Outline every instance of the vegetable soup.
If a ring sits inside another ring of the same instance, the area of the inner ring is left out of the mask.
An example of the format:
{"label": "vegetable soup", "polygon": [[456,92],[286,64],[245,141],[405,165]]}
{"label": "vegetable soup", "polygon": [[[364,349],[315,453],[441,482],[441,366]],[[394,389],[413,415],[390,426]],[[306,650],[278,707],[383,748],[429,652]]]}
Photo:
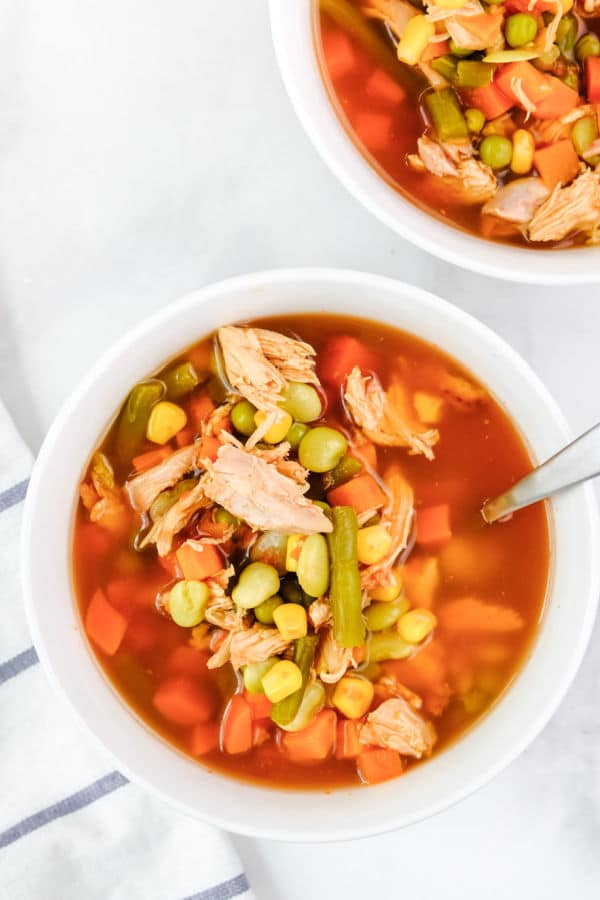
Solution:
{"label": "vegetable soup", "polygon": [[474,724],[507,687],[529,651],[543,607],[550,559],[545,507],[540,503],[495,526],[486,526],[479,512],[483,502],[532,469],[527,451],[508,417],[477,379],[439,349],[401,331],[370,321],[330,315],[295,315],[221,328],[133,388],[83,476],[74,531],[74,578],[85,630],[96,656],[115,687],[137,713],[175,747],[214,770],[273,787],[322,788],[384,781],[440,751]]}
{"label": "vegetable soup", "polygon": [[600,242],[600,0],[423,0],[314,0],[318,16],[316,40],[324,76],[340,118],[369,161],[389,183],[431,214],[479,236],[519,245],[563,247]]}

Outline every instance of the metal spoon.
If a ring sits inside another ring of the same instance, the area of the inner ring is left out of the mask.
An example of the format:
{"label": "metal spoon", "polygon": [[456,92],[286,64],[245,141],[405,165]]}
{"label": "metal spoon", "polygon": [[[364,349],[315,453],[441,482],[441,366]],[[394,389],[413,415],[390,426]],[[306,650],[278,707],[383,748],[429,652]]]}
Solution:
{"label": "metal spoon", "polygon": [[490,524],[538,501],[546,498],[566,488],[580,483],[600,474],[600,424],[597,424],[519,481],[509,489],[495,498],[486,502],[481,511],[484,520]]}

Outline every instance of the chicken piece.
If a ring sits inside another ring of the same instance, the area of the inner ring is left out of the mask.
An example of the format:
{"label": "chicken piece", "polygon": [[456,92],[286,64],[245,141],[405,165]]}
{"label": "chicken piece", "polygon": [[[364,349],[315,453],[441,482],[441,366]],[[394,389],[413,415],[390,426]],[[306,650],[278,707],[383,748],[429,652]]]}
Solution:
{"label": "chicken piece", "polygon": [[375,375],[363,376],[359,368],[355,367],[347,378],[344,397],[352,418],[356,424],[373,443],[383,446],[408,447],[411,454],[423,454],[429,460],[434,458],[432,447],[438,442],[439,434],[436,429],[418,432],[406,418],[406,410],[398,409],[395,400],[401,399],[402,387],[398,382],[391,387],[387,395]]}
{"label": "chicken piece", "polygon": [[243,629],[244,625],[244,615],[235,608],[233,602],[230,597],[226,595],[224,591],[217,582],[211,579],[205,582],[209,589],[210,595],[205,612],[205,618],[209,623],[226,631],[239,631]]}
{"label": "chicken piece", "polygon": [[[491,49],[503,45],[503,35],[502,28],[504,20],[503,12],[494,7],[490,7],[484,18],[470,12],[466,14],[461,10],[445,20],[445,26],[450,36],[461,49],[473,51]],[[478,16],[476,27],[470,27],[470,20],[474,14]]]}
{"label": "chicken piece", "polygon": [[126,486],[129,494],[131,504],[135,510],[141,513],[146,513],[152,503],[161,492],[171,487],[187,474],[196,468],[197,444],[190,444],[176,451],[161,463],[141,473],[128,481]]}
{"label": "chicken piece", "polygon": [[[226,634],[226,635],[212,655],[207,661],[206,665],[208,669],[215,669],[221,667],[230,661],[230,655],[231,645],[234,634],[232,631]],[[213,641],[214,635],[211,639],[211,648],[214,646]],[[216,636],[221,632],[215,632]]]}
{"label": "chicken piece", "polygon": [[83,504],[89,513],[90,521],[97,523],[107,530],[116,533],[125,531],[130,523],[131,514],[125,499],[123,489],[116,486],[112,467],[106,455],[99,452],[94,455],[89,474],[90,481],[83,482],[80,486],[80,496]]}
{"label": "chicken piece", "polygon": [[332,616],[331,607],[329,601],[324,597],[315,600],[311,603],[308,609],[308,617],[314,629],[317,631],[324,626],[331,624]]}
{"label": "chicken piece", "polygon": [[422,708],[423,702],[420,696],[400,682],[395,675],[390,674],[386,674],[377,679],[374,684],[375,696],[381,701],[399,697],[405,700],[413,709],[418,710]]}
{"label": "chicken piece", "polygon": [[565,188],[557,185],[548,198],[536,211],[526,230],[527,235],[531,241],[545,242],[561,240],[570,234],[580,231],[587,234],[591,242],[598,243],[600,238],[600,173],[587,169]]}
{"label": "chicken piece", "polygon": [[264,661],[273,656],[280,654],[288,648],[290,642],[284,639],[276,628],[263,627],[256,625],[251,628],[233,632],[229,648],[230,660],[233,667],[236,671],[243,666]]}
{"label": "chicken piece", "polygon": [[359,740],[361,744],[372,745],[394,750],[404,755],[419,759],[430,754],[436,740],[436,733],[433,725],[422,718],[403,697],[395,697],[385,701],[368,715],[366,723],[360,728]]}
{"label": "chicken piece", "polygon": [[201,432],[203,436],[215,436],[222,440],[229,435],[228,426],[229,428],[229,418],[231,410],[234,404],[228,401],[221,404],[212,411],[206,420],[201,423]]}
{"label": "chicken piece", "polygon": [[385,23],[389,28],[397,39],[401,37],[409,20],[418,14],[418,10],[406,0],[369,0],[362,8],[362,12],[369,18],[377,19]]}
{"label": "chicken piece", "polygon": [[466,18],[482,15],[485,11],[479,0],[465,0],[465,3],[457,9],[453,9],[445,8],[436,4],[434,0],[424,0],[427,7],[426,17],[433,22],[441,22],[458,15],[461,17]]}
{"label": "chicken piece", "polygon": [[232,387],[259,409],[268,412],[276,411],[280,395],[287,385],[285,378],[272,362],[268,360],[264,353],[254,329],[234,326],[225,326],[218,329],[218,339],[223,353],[226,375]]}
{"label": "chicken piece", "polygon": [[204,476],[192,489],[183,493],[175,503],[153,525],[140,544],[142,548],[154,543],[159,556],[164,557],[170,552],[175,535],[184,529],[198,511],[211,505],[211,501],[206,495],[204,485]]}
{"label": "chicken piece", "polygon": [[361,571],[361,587],[366,591],[393,584],[392,569],[397,562],[399,556],[409,545],[414,518],[414,496],[413,489],[403,476],[399,468],[395,466],[387,470],[383,478],[390,495],[390,500],[382,515],[381,524],[387,528],[392,538],[392,543],[389,551],[381,561],[366,568]]}
{"label": "chicken piece", "polygon": [[319,385],[319,380],[315,372],[315,362],[316,352],[310,344],[267,329],[259,328],[254,328],[253,331],[265,356],[278,370],[286,380],[291,381]]}
{"label": "chicken piece", "polygon": [[517,179],[500,188],[490,200],[482,207],[482,214],[494,216],[517,225],[524,225],[530,222],[539,206],[546,200],[550,192],[544,183],[540,178],[531,176]]}
{"label": "chicken piece", "polygon": [[414,168],[427,171],[440,178],[455,200],[475,206],[486,201],[497,191],[497,181],[490,167],[474,158],[471,144],[456,145],[434,141],[425,134],[417,140],[418,155],[412,154],[408,157],[410,163]]}
{"label": "chicken piece", "polygon": [[332,531],[332,524],[320,508],[304,497],[305,487],[278,471],[276,464],[271,464],[253,453],[226,444],[221,448],[204,484],[205,494],[211,499],[248,524],[255,530],[307,534]]}
{"label": "chicken piece", "polygon": [[585,17],[591,17],[595,18],[600,16],[600,0],[579,0],[578,5],[578,10],[581,15]]}
{"label": "chicken piece", "polygon": [[344,675],[349,667],[356,667],[356,662],[354,661],[352,648],[341,647],[334,638],[332,628],[327,628],[322,634],[318,649],[316,665],[316,670],[322,682],[329,684],[338,682]]}

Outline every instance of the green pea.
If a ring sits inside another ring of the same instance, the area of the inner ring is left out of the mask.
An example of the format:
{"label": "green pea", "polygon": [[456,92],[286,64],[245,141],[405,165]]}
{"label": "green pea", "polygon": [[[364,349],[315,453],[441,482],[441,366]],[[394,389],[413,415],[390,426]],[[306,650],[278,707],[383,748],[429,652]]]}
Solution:
{"label": "green pea", "polygon": [[256,618],[261,624],[268,625],[274,625],[274,618],[273,613],[283,602],[282,598],[277,594],[264,601],[256,607],[254,609],[254,614]]}
{"label": "green pea", "polygon": [[272,531],[262,533],[255,541],[250,551],[250,557],[252,561],[258,561],[266,563],[276,569],[282,576],[286,571],[287,535],[280,532]]}
{"label": "green pea", "polygon": [[516,48],[521,47],[533,41],[538,33],[538,26],[536,18],[532,15],[528,13],[517,13],[509,16],[506,20],[504,31],[507,42],[512,48]]}
{"label": "green pea", "polygon": [[253,562],[242,571],[237,584],[233,590],[231,596],[237,606],[246,609],[254,608],[277,593],[279,588],[279,574],[273,566],[260,562]]}
{"label": "green pea", "polygon": [[556,42],[564,56],[570,56],[573,50],[577,38],[578,26],[577,21],[573,15],[564,15],[561,19],[558,25],[556,36]]}
{"label": "green pea", "polygon": [[240,520],[229,512],[229,511],[223,508],[218,508],[214,513],[213,517],[215,522],[220,524],[224,524],[231,525],[234,527],[238,527],[240,524]]}
{"label": "green pea", "polygon": [[326,593],[329,586],[330,570],[329,553],[326,538],[321,534],[312,534],[307,537],[302,545],[297,564],[297,578],[302,589],[311,596],[320,597]]}
{"label": "green pea", "polygon": [[370,604],[365,611],[364,615],[367,627],[372,631],[382,631],[393,626],[404,613],[408,610],[410,605],[407,599],[402,596],[396,600],[387,602],[375,602]]}
{"label": "green pea", "polygon": [[170,591],[168,601],[168,607],[170,616],[177,625],[188,628],[200,624],[203,620],[209,596],[209,591],[205,583],[192,580],[178,582]]}
{"label": "green pea", "polygon": [[465,111],[465,117],[470,132],[476,134],[481,133],[486,121],[485,115],[478,108],[470,108]]}
{"label": "green pea", "polygon": [[479,149],[480,157],[482,161],[493,169],[502,169],[509,166],[512,158],[512,143],[508,138],[498,135],[489,135],[482,140]]}
{"label": "green pea", "polygon": [[582,62],[587,58],[600,56],[600,39],[594,32],[588,32],[580,37],[575,44],[575,55],[578,61]]}
{"label": "green pea", "polygon": [[571,137],[576,150],[581,158],[598,136],[598,127],[596,117],[592,115],[588,115],[583,117],[576,121],[572,128]]}
{"label": "green pea", "polygon": [[298,449],[299,459],[303,466],[313,472],[322,473],[334,468],[344,455],[347,449],[347,440],[340,431],[324,426],[319,426],[309,431],[301,441]]}
{"label": "green pea", "polygon": [[231,421],[236,431],[245,436],[250,436],[254,431],[256,427],[255,422],[255,417],[256,409],[249,401],[244,399],[235,404],[231,411]]}
{"label": "green pea", "polygon": [[262,685],[262,677],[278,662],[278,658],[270,658],[264,661],[250,664],[243,667],[243,674],[244,687],[251,693],[256,694],[260,694],[264,693],[264,689]]}
{"label": "green pea", "polygon": [[283,401],[280,405],[286,411],[298,422],[303,423],[311,422],[317,420],[322,415],[322,404],[320,396],[314,387],[310,385],[298,382],[291,382],[282,395]]}
{"label": "green pea", "polygon": [[379,662],[390,659],[403,659],[409,657],[414,651],[416,645],[405,642],[395,629],[372,633],[368,640],[368,658],[370,663]]}
{"label": "green pea", "polygon": [[537,68],[542,71],[552,71],[556,62],[559,58],[561,54],[559,48],[556,44],[552,44],[551,48],[547,51],[540,53],[538,58],[531,60],[531,63]]}
{"label": "green pea", "polygon": [[462,48],[457,45],[454,39],[450,38],[449,45],[450,50],[452,55],[461,58],[470,56],[474,51],[472,49]]}
{"label": "green pea", "polygon": [[297,450],[302,439],[310,430],[307,425],[299,423],[294,423],[287,432],[285,439],[290,445],[293,450]]}

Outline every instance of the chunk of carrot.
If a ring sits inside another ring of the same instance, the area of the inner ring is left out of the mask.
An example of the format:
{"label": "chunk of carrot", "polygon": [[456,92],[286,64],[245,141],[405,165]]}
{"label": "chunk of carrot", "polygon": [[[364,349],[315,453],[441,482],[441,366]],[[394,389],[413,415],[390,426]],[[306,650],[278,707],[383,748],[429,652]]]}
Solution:
{"label": "chunk of carrot", "polygon": [[504,114],[515,105],[514,99],[504,94],[498,85],[493,82],[491,84],[479,88],[475,88],[464,92],[463,96],[467,105],[478,109],[483,113],[487,120],[492,120]]}
{"label": "chunk of carrot", "polygon": [[308,726],[300,731],[291,733],[283,733],[281,741],[281,748],[292,762],[308,762],[325,760],[333,751],[336,734],[337,715],[332,709],[323,709]]}
{"label": "chunk of carrot", "polygon": [[450,520],[450,509],[448,504],[439,504],[439,505],[427,507],[417,510],[416,517],[417,526],[416,531],[416,540],[420,545],[429,544],[440,543],[449,539],[452,535]]}
{"label": "chunk of carrot", "polygon": [[355,54],[351,43],[347,35],[340,31],[332,31],[323,34],[323,47],[327,68],[332,79],[338,79],[351,72],[354,67],[355,61]]}
{"label": "chunk of carrot", "polygon": [[430,61],[439,57],[447,55],[451,53],[449,40],[430,42],[421,55],[419,61],[421,63]]}
{"label": "chunk of carrot", "polygon": [[175,441],[178,448],[190,445],[193,442],[195,434],[195,427],[188,425],[175,434]]}
{"label": "chunk of carrot", "polygon": [[358,461],[369,466],[375,470],[377,466],[377,449],[374,443],[366,439],[358,443],[355,442],[353,450],[347,454],[359,460]]}
{"label": "chunk of carrot", "polygon": [[245,691],[243,695],[244,699],[251,708],[253,719],[260,719],[269,718],[272,706],[272,702],[267,698],[265,694],[257,693],[253,693]]}
{"label": "chunk of carrot", "polygon": [[363,781],[368,784],[376,784],[397,777],[404,772],[404,762],[398,753],[390,749],[378,748],[362,751],[358,757],[358,765],[359,773]]}
{"label": "chunk of carrot", "polygon": [[182,675],[173,677],[166,680],[159,686],[152,699],[153,705],[163,717],[174,724],[183,725],[190,725],[211,720],[215,715],[217,707],[217,695],[212,687]]}
{"label": "chunk of carrot", "polygon": [[585,66],[586,70],[586,91],[589,103],[596,103],[600,102],[600,57],[595,57],[589,56],[586,60]]}
{"label": "chunk of carrot", "polygon": [[401,571],[402,579],[408,599],[413,607],[430,609],[432,608],[440,578],[438,559],[434,556],[422,557],[417,556],[409,559],[403,566]]}
{"label": "chunk of carrot", "polygon": [[336,758],[341,759],[349,759],[356,758],[361,752],[361,746],[359,741],[358,728],[357,723],[350,720],[344,719],[337,722],[336,749]]}
{"label": "chunk of carrot", "polygon": [[189,418],[196,431],[199,431],[202,424],[210,415],[216,407],[211,398],[204,392],[194,396],[189,400],[188,407]]}
{"label": "chunk of carrot", "polygon": [[[537,69],[527,61],[518,61],[499,66],[493,83],[511,100],[513,105],[523,106],[518,94],[523,93],[535,106],[549,94],[548,76]],[[515,94],[515,85],[519,85],[520,90]]]}
{"label": "chunk of carrot", "polygon": [[189,741],[189,747],[190,751],[193,756],[201,756],[206,754],[217,748],[219,744],[219,725],[215,722],[203,722],[195,724],[190,732]]}
{"label": "chunk of carrot", "polygon": [[385,113],[381,113],[364,110],[356,114],[353,122],[354,128],[359,138],[369,150],[384,150],[389,143],[392,124],[392,115]]}
{"label": "chunk of carrot", "polygon": [[177,561],[175,552],[171,552],[163,557],[158,557],[158,562],[165,571],[174,577],[177,577],[179,573],[178,570]]}
{"label": "chunk of carrot", "polygon": [[[388,104],[397,104],[402,103],[406,96],[405,90],[381,68],[376,68],[365,82],[365,91],[369,96],[382,101]],[[441,55],[449,50],[442,50]],[[423,61],[424,56],[420,57]]]}
{"label": "chunk of carrot", "polygon": [[206,435],[200,439],[198,450],[198,459],[207,458],[213,462],[216,460],[221,444],[217,437],[210,435]]}
{"label": "chunk of carrot", "polygon": [[568,114],[580,103],[579,93],[572,89],[558,78],[549,75],[547,76],[549,89],[547,95],[536,104],[535,118],[543,120],[554,120]]}
{"label": "chunk of carrot", "polygon": [[253,725],[252,710],[242,695],[236,693],[231,699],[224,715],[222,729],[222,743],[224,751],[229,754],[239,754],[247,752],[252,748],[253,736]]}
{"label": "chunk of carrot", "polygon": [[524,626],[524,621],[520,613],[512,608],[496,604],[491,604],[475,597],[464,597],[444,603],[437,611],[437,615],[440,626],[444,631],[458,632],[469,634],[476,632],[484,632],[509,633],[520,630]]}
{"label": "chunk of carrot", "polygon": [[85,628],[90,639],[105,653],[112,656],[116,653],[126,632],[128,622],[125,616],[111,605],[106,598],[102,590],[98,589],[90,600],[85,617]]}
{"label": "chunk of carrot", "polygon": [[187,675],[196,678],[207,675],[206,663],[208,659],[207,653],[192,646],[186,645],[180,645],[173,650],[166,661],[166,667],[169,672]]}
{"label": "chunk of carrot", "polygon": [[196,580],[201,581],[215,574],[223,569],[223,559],[220,552],[214,544],[204,544],[194,541],[186,541],[176,552],[176,558],[185,580]]}
{"label": "chunk of carrot", "polygon": [[366,510],[378,508],[385,504],[387,499],[383,491],[375,479],[370,475],[365,473],[360,475],[328,492],[327,499],[331,506],[352,506],[358,515]]}
{"label": "chunk of carrot", "polygon": [[551,190],[558,184],[567,184],[578,174],[580,162],[578,156],[570,139],[564,139],[546,147],[536,150],[533,157],[534,165],[546,186]]}
{"label": "chunk of carrot", "polygon": [[334,335],[327,343],[322,354],[318,367],[321,378],[325,383],[336,387],[340,386],[356,365],[363,370],[372,368],[373,360],[372,355],[368,348],[355,337],[348,335]]}
{"label": "chunk of carrot", "polygon": [[172,449],[168,446],[163,446],[146,452],[134,457],[131,461],[136,472],[141,473],[161,463],[173,453]]}

